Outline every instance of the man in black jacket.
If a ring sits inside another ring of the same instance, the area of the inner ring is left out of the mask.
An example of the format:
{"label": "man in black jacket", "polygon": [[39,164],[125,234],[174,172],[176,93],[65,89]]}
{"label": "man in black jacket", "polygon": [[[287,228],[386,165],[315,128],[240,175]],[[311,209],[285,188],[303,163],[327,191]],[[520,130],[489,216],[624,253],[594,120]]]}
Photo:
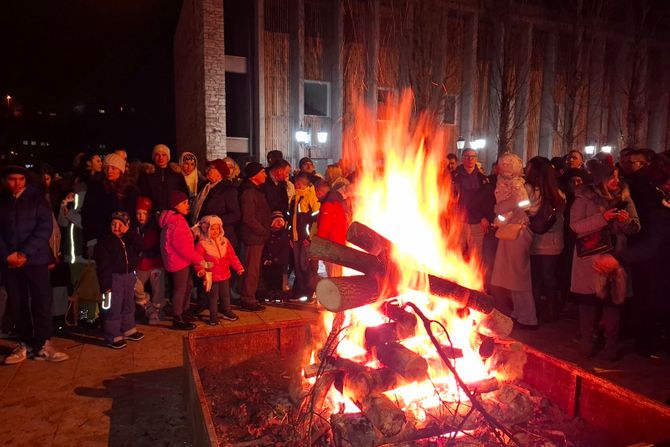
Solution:
{"label": "man in black jacket", "polygon": [[171,191],[181,191],[188,195],[189,191],[185,181],[184,176],[176,172],[169,167],[170,155],[170,150],[165,144],[159,144],[153,147],[152,158],[156,170],[152,173],[142,173],[139,178],[138,183],[141,195],[150,198],[154,206],[154,212],[157,214],[168,207],[168,198]]}
{"label": "man in black jacket", "polygon": [[208,182],[200,191],[194,202],[192,212],[192,224],[196,224],[199,220],[208,215],[217,215],[223,222],[225,235],[234,247],[237,247],[238,240],[235,228],[241,218],[241,214],[237,188],[233,184],[226,180],[230,172],[225,162],[221,159],[217,159],[206,162],[207,170],[206,171]]}
{"label": "man in black jacket", "polygon": [[245,271],[242,281],[241,298],[241,305],[243,310],[252,311],[260,311],[266,308],[258,303],[255,296],[260,277],[261,257],[265,243],[269,239],[271,230],[271,212],[266,197],[259,187],[266,182],[266,173],[260,163],[252,162],[245,167],[246,180],[240,188],[241,193],[240,202],[242,215],[241,232],[241,238],[245,246],[244,258],[243,262]]}
{"label": "man in black jacket", "polygon": [[0,258],[3,262],[3,275],[8,297],[8,307],[17,329],[19,342],[10,355],[4,359],[4,364],[18,364],[30,356],[38,360],[57,362],[68,360],[67,354],[57,351],[50,343],[52,332],[52,294],[48,266],[53,261],[49,246],[53,219],[50,207],[43,193],[31,186],[26,185],[27,170],[19,166],[9,166],[5,172],[6,191],[0,196]]}
{"label": "man in black jacket", "polygon": [[463,251],[467,253],[471,256],[476,255],[478,259],[482,259],[484,237],[488,224],[483,217],[474,211],[473,206],[474,198],[481,187],[489,182],[488,178],[477,169],[477,152],[473,149],[468,149],[463,150],[462,157],[462,163],[452,174],[452,179],[455,191],[457,195],[459,207],[465,215],[467,225],[463,228],[462,235],[462,243]]}

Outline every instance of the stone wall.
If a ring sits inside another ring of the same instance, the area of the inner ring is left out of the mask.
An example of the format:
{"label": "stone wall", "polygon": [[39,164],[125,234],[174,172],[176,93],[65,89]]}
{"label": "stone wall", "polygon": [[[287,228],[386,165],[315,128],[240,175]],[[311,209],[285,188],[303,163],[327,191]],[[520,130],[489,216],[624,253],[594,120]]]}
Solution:
{"label": "stone wall", "polygon": [[184,151],[190,151],[196,154],[200,160],[226,157],[225,100],[225,61],[223,11],[223,1],[207,0],[184,0],[174,38],[176,133],[177,146],[174,152],[175,156]]}

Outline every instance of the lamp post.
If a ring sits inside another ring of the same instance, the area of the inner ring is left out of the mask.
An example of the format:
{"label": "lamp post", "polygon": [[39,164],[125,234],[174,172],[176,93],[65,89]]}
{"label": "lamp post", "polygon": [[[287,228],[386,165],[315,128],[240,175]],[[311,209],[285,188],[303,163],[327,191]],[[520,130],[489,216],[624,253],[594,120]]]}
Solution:
{"label": "lamp post", "polygon": [[610,154],[611,153],[613,148],[609,145],[604,145],[606,146],[602,146],[601,149],[602,152]]}
{"label": "lamp post", "polygon": [[584,151],[586,155],[592,155],[595,153],[596,147],[595,145],[588,145],[584,147]]}
{"label": "lamp post", "polygon": [[462,151],[465,147],[465,139],[461,136],[460,135],[456,141],[456,146],[458,151]]}
{"label": "lamp post", "polygon": [[11,103],[12,99],[13,99],[11,95],[7,94],[5,98],[5,99],[7,103],[7,107],[10,108],[11,108]]}

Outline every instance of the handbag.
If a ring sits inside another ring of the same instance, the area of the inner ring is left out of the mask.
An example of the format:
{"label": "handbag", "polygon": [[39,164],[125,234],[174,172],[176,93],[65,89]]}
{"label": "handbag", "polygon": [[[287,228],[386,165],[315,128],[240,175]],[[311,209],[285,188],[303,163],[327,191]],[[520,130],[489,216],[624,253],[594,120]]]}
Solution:
{"label": "handbag", "polygon": [[524,226],[523,224],[514,223],[510,223],[502,226],[498,228],[495,234],[495,237],[501,240],[506,240],[511,241],[517,239],[521,231]]}
{"label": "handbag", "polygon": [[534,234],[545,234],[551,229],[556,222],[557,219],[556,210],[549,202],[543,200],[543,202],[535,215],[529,217],[529,227]]}
{"label": "handbag", "polygon": [[583,257],[610,252],[613,251],[613,247],[611,235],[609,230],[607,227],[603,227],[602,229],[592,232],[580,237],[576,241],[576,252],[578,257]]}

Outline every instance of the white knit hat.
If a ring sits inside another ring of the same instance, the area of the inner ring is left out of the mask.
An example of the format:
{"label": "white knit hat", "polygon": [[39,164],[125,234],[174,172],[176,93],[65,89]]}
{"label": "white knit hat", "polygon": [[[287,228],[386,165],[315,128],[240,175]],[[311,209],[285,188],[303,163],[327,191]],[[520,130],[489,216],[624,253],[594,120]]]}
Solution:
{"label": "white knit hat", "polygon": [[170,150],[168,146],[164,144],[158,144],[153,147],[152,154],[152,159],[156,152],[165,152],[167,155],[169,159],[170,157]]}
{"label": "white knit hat", "polygon": [[104,159],[103,166],[112,166],[117,168],[123,173],[126,169],[126,162],[120,155],[113,153],[105,155]]}

